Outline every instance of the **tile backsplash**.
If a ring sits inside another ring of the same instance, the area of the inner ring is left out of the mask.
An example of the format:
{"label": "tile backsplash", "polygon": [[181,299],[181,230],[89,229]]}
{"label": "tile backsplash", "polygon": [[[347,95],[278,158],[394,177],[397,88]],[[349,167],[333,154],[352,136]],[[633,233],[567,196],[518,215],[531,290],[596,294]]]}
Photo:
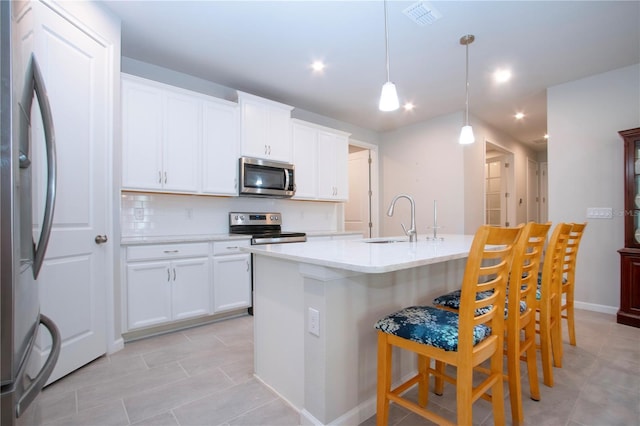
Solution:
{"label": "tile backsplash", "polygon": [[301,201],[285,199],[201,196],[173,194],[121,192],[121,232],[123,237],[142,236],[155,236],[224,234],[228,232],[228,213],[234,211],[281,212],[283,219],[283,230],[303,232],[320,231],[342,231],[343,207],[342,203]]}

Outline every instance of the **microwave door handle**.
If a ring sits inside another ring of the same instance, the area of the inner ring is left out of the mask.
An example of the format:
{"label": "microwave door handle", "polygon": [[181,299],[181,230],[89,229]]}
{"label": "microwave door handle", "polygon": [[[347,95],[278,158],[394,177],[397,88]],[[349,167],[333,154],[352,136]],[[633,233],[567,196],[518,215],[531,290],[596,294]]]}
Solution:
{"label": "microwave door handle", "polygon": [[[32,81],[34,91],[37,97],[43,122],[45,140],[47,163],[47,178],[46,195],[43,222],[38,244],[34,244],[33,274],[36,280],[42,266],[53,224],[53,218],[56,194],[56,167],[55,136],[51,109],[43,77],[35,57],[32,54],[30,62],[28,79]],[[31,99],[27,105],[26,112],[30,112],[31,108]],[[30,99],[33,96],[31,91]]]}
{"label": "microwave door handle", "polygon": [[285,178],[285,188],[283,189],[287,190],[289,189],[290,177],[288,168],[284,170]]}

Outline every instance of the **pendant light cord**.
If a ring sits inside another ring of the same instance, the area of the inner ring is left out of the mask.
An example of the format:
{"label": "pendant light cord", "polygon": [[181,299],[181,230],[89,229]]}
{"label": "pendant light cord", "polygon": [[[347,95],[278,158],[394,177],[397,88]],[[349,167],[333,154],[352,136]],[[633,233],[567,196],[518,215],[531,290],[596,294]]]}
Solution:
{"label": "pendant light cord", "polygon": [[385,0],[384,3],[385,26],[385,44],[386,60],[387,82],[391,81],[390,80],[390,64],[389,57],[388,38],[388,34],[387,13],[387,1]]}
{"label": "pendant light cord", "polygon": [[469,54],[468,56],[469,50],[469,43],[467,43],[466,46],[466,109],[466,119],[465,123],[468,127],[469,121],[468,117],[469,113]]}

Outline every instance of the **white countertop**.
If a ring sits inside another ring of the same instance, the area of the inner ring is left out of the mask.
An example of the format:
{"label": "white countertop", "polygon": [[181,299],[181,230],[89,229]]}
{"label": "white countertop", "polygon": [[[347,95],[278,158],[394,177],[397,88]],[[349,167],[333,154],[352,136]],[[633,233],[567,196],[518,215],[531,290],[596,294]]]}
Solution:
{"label": "white countertop", "polygon": [[248,235],[226,234],[201,234],[197,235],[180,235],[158,236],[137,236],[121,237],[121,245],[134,245],[157,244],[186,243],[232,240],[240,239],[247,240],[252,237]]}
{"label": "white countertop", "polygon": [[[251,235],[225,234],[209,234],[187,235],[142,236],[123,236],[121,239],[121,245],[134,245],[157,244],[184,243],[228,240],[243,239],[250,239]],[[362,235],[358,232],[338,231],[312,231],[307,233],[307,237],[330,236],[357,235]],[[292,231],[283,231],[287,233]]]}
{"label": "white countertop", "polygon": [[[241,249],[251,253],[305,263],[366,273],[382,273],[411,268],[467,257],[474,235],[442,235],[444,241],[428,241],[425,236],[419,236],[418,242],[410,243],[406,237],[395,237],[354,240],[342,240],[312,241],[305,243],[274,244],[249,246]],[[404,241],[391,243],[368,243],[366,242],[385,239],[396,239]]]}

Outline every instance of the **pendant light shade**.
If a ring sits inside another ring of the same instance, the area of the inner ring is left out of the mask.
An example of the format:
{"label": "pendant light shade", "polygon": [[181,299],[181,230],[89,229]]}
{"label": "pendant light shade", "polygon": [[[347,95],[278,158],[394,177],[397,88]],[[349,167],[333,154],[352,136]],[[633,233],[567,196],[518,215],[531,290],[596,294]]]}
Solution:
{"label": "pendant light shade", "polygon": [[393,111],[399,108],[399,102],[396,89],[395,84],[389,81],[383,85],[379,104],[379,111]]}
{"label": "pendant light shade", "polygon": [[379,104],[379,111],[393,111],[399,108],[399,102],[396,89],[395,84],[390,81],[390,67],[389,58],[388,37],[387,14],[387,5],[386,0],[384,1],[385,29],[385,43],[386,63],[387,81],[382,88]]}
{"label": "pendant light shade", "polygon": [[459,143],[463,145],[475,143],[475,138],[473,133],[472,126],[468,125],[464,125],[466,126],[463,126],[460,134]]}
{"label": "pendant light shade", "polygon": [[471,144],[475,142],[475,139],[471,125],[469,123],[469,63],[468,54],[469,46],[475,39],[474,35],[469,34],[460,38],[460,44],[466,46],[466,82],[465,89],[466,93],[465,114],[465,125],[462,127],[459,140],[459,144]]}

